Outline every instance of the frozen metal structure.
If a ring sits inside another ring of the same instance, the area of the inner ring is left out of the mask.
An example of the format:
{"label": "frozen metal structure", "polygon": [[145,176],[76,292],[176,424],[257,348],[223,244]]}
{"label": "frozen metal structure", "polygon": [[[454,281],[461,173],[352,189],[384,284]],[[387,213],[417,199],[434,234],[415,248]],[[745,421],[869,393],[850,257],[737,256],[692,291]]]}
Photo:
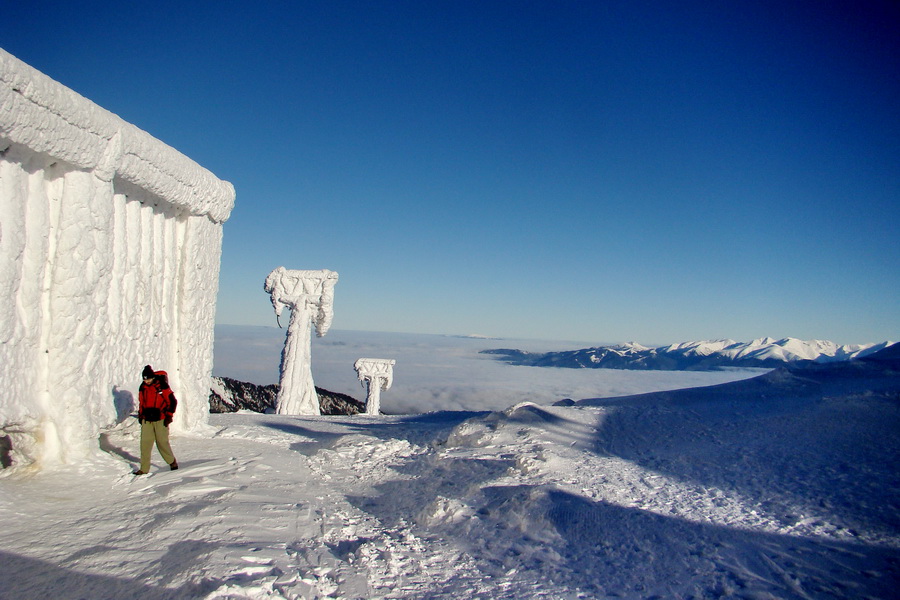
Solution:
{"label": "frozen metal structure", "polygon": [[234,206],[234,188],[185,156],[0,49],[0,390],[0,445],[3,468],[76,463],[97,452],[100,430],[126,417],[135,400],[143,364],[167,370],[179,401],[173,430],[205,429],[213,358],[213,331],[223,228]]}
{"label": "frozen metal structure", "polygon": [[271,300],[277,316],[281,315],[284,308],[290,308],[291,314],[280,369],[280,386],[276,400],[278,414],[291,415],[317,415],[321,414],[311,370],[311,327],[314,322],[318,337],[323,337],[330,327],[333,316],[333,289],[338,280],[338,273],[328,270],[289,270],[279,266],[267,276],[264,287],[265,291],[271,295]]}
{"label": "frozen metal structure", "polygon": [[367,386],[366,415],[380,415],[380,391],[390,389],[393,378],[393,367],[396,361],[392,359],[359,358],[354,365],[360,382]]}

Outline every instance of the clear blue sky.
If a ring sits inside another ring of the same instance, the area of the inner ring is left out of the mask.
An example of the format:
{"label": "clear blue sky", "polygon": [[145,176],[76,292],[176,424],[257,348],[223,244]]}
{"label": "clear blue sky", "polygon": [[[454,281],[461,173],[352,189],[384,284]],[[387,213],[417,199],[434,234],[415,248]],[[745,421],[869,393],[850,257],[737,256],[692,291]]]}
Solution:
{"label": "clear blue sky", "polygon": [[361,2],[3,2],[0,47],[186,154],[237,188],[237,203],[225,230],[217,319],[220,323],[273,325],[275,315],[261,285],[272,268],[333,269],[341,275],[336,290],[334,328],[659,344],[690,339],[788,337],[858,343],[900,339],[900,10],[896,2],[486,1],[371,1]]}

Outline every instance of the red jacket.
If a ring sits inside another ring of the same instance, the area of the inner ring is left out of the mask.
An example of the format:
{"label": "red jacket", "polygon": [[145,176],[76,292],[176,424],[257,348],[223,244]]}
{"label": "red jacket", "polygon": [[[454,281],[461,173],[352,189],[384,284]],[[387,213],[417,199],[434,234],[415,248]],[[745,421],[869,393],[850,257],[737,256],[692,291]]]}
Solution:
{"label": "red jacket", "polygon": [[167,372],[163,371],[157,371],[155,381],[150,384],[142,383],[139,390],[139,409],[138,418],[142,421],[154,421],[163,420],[166,425],[171,423],[177,404],[177,399],[168,384]]}

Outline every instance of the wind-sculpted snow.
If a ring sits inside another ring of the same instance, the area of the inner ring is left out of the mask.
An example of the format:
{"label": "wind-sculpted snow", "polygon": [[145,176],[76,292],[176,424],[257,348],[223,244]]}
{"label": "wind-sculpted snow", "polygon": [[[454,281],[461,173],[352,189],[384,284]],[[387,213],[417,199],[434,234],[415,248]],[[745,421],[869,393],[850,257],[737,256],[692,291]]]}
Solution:
{"label": "wind-sculpted snow", "polygon": [[650,370],[706,370],[726,368],[775,368],[788,363],[809,362],[821,363],[843,361],[859,358],[878,351],[894,343],[889,341],[877,344],[851,345],[840,346],[831,342],[815,340],[803,341],[792,338],[780,339],[762,338],[746,343],[724,340],[680,343],[656,348],[650,348],[634,343],[577,350],[537,353],[513,349],[493,349],[483,351],[510,364],[526,366]]}
{"label": "wind-sculpted snow", "polygon": [[0,50],[0,383],[0,439],[4,439],[4,467],[35,469],[77,463],[96,453],[99,430],[125,417],[135,398],[145,363],[167,371],[179,402],[172,429],[199,432],[205,430],[223,221],[229,217],[234,201],[234,188],[166,145]]}
{"label": "wind-sculpted snow", "polygon": [[0,151],[7,152],[12,144],[88,172],[107,182],[116,177],[195,215],[205,215],[219,224],[227,220],[233,207],[235,195],[232,184],[221,180],[176,150],[164,144],[150,135],[61,85],[0,49]]}
{"label": "wind-sculpted snow", "polygon": [[120,597],[278,600],[308,598],[476,599],[667,598],[894,599],[900,580],[900,439],[900,363],[887,352],[849,363],[780,369],[754,379],[711,387],[546,407],[526,402],[492,413],[443,412],[409,416],[304,417],[242,413],[210,415],[218,434],[209,438],[175,436],[181,469],[131,477],[139,433],[127,422],[105,433],[101,443],[112,459],[48,477],[0,481],[0,546],[3,550],[0,591],[18,599],[52,594],[57,599]]}
{"label": "wind-sculpted snow", "polygon": [[392,359],[383,359],[361,358],[354,362],[354,368],[357,372],[360,382],[367,386],[366,414],[375,415],[380,414],[380,391],[390,389],[393,381],[393,367],[396,361]]}
{"label": "wind-sculpted snow", "polygon": [[311,368],[311,328],[314,323],[318,337],[324,336],[330,327],[333,317],[333,307],[334,287],[338,279],[338,274],[329,270],[289,270],[279,266],[266,277],[264,290],[271,295],[271,302],[279,318],[284,308],[290,308],[291,314],[280,369],[280,384],[277,400],[277,410],[278,414],[313,415],[320,414]]}

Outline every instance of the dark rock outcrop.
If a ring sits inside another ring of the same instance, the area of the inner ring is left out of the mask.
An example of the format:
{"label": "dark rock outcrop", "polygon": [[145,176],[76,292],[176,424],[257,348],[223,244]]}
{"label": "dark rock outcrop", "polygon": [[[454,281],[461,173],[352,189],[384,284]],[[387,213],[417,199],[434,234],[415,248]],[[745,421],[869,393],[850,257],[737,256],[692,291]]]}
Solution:
{"label": "dark rock outcrop", "polygon": [[[260,385],[240,381],[225,377],[214,377],[214,385],[210,392],[209,401],[211,413],[224,413],[235,412],[239,410],[249,410],[261,413],[271,413],[275,411],[277,394],[279,388],[278,384]],[[319,399],[321,414],[326,415],[353,415],[365,412],[365,404],[345,394],[337,393],[316,387],[316,391]]]}

